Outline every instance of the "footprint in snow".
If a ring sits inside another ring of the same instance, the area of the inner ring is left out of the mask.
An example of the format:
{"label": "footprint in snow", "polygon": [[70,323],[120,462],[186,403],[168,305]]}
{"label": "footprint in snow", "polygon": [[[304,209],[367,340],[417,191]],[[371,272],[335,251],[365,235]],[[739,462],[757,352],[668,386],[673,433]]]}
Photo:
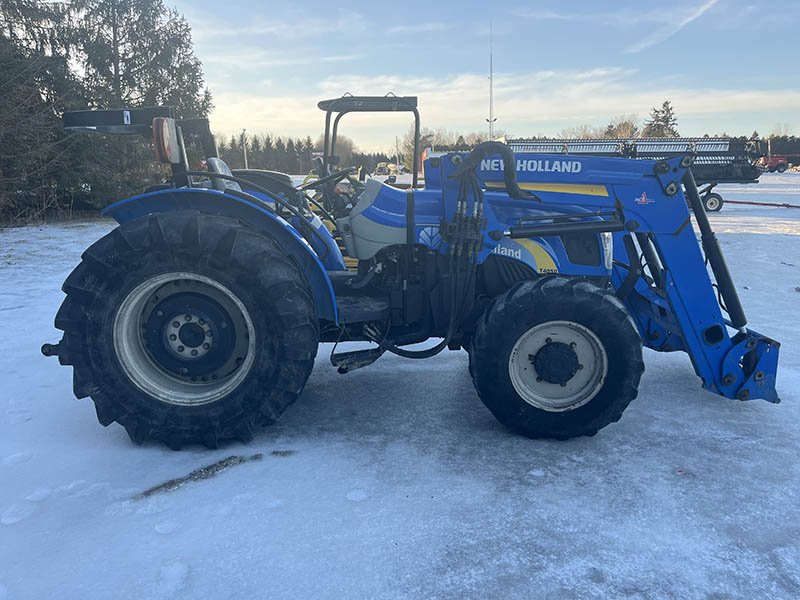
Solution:
{"label": "footprint in snow", "polygon": [[32,459],[34,455],[33,452],[27,451],[23,451],[4,457],[3,463],[7,465],[12,465],[21,464],[27,462]]}
{"label": "footprint in snow", "polygon": [[46,499],[51,496],[52,490],[48,488],[41,488],[36,490],[26,497],[25,499],[32,502],[40,502]]}
{"label": "footprint in snow", "polygon": [[84,480],[79,480],[63,485],[57,488],[56,492],[65,493],[63,492],[75,493],[85,488],[88,482]]}
{"label": "footprint in snow", "polygon": [[31,504],[19,504],[17,505],[12,505],[6,509],[0,518],[0,522],[4,525],[11,525],[27,518],[35,511],[35,505]]}
{"label": "footprint in snow", "polygon": [[87,487],[79,489],[75,492],[69,495],[70,498],[76,498],[88,496],[98,493],[105,490],[110,487],[110,484],[106,482],[100,482],[92,484]]}
{"label": "footprint in snow", "polygon": [[365,490],[359,489],[349,491],[346,495],[347,499],[356,502],[360,502],[368,498],[369,494]]}
{"label": "footprint in snow", "polygon": [[34,417],[31,411],[26,409],[12,409],[7,411],[8,418],[9,424],[20,424],[29,421]]}
{"label": "footprint in snow", "polygon": [[127,516],[131,515],[134,511],[133,501],[129,500],[121,500],[113,503],[106,507],[104,514],[109,517]]}
{"label": "footprint in snow", "polygon": [[163,535],[167,535],[172,533],[179,529],[180,526],[178,522],[174,521],[167,521],[156,524],[153,529],[158,533]]}
{"label": "footprint in snow", "polygon": [[163,593],[172,595],[184,588],[189,571],[189,567],[184,562],[177,561],[162,565],[160,573],[160,589]]}

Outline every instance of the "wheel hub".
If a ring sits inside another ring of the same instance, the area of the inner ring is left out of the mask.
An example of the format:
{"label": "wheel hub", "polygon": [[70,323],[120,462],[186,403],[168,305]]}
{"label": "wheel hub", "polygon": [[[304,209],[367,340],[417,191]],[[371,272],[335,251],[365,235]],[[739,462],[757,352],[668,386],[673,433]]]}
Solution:
{"label": "wheel hub", "polygon": [[190,360],[198,359],[206,355],[214,347],[211,325],[198,315],[192,314],[176,315],[169,319],[165,327],[163,336],[167,346],[177,356],[183,359]]}
{"label": "wheel hub", "polygon": [[602,388],[608,372],[608,358],[603,344],[594,332],[584,325],[571,321],[549,321],[532,327],[520,336],[512,349],[508,361],[509,375],[514,389],[523,400],[536,408],[550,412],[559,412],[576,409],[592,400]]}
{"label": "wheel hub", "polygon": [[551,341],[541,348],[533,358],[529,357],[540,379],[551,384],[565,385],[582,367],[579,363],[577,355],[570,344]]}
{"label": "wheel hub", "polygon": [[254,360],[254,326],[246,308],[236,295],[217,281],[196,273],[176,272],[154,276],[131,291],[119,307],[114,326],[114,344],[118,359],[134,384],[152,396],[169,404],[196,405],[208,403],[226,395],[244,379]]}

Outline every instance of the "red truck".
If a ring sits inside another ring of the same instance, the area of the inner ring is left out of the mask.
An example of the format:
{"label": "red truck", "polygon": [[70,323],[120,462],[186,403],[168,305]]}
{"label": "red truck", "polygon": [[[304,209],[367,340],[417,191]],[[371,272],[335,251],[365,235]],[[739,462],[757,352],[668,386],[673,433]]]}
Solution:
{"label": "red truck", "polygon": [[761,157],[757,163],[759,165],[769,172],[777,172],[782,173],[787,170],[791,164],[798,164],[800,157],[800,153],[793,154],[772,154],[768,156]]}

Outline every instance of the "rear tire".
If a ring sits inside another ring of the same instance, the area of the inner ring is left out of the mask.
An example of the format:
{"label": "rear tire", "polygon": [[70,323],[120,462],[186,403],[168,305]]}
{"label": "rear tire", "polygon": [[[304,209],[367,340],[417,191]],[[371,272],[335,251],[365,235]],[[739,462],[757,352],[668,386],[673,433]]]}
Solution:
{"label": "rear tire", "polygon": [[779,173],[784,173],[787,169],[787,165],[784,164],[780,164],[776,167],[776,171]]}
{"label": "rear tire", "polygon": [[300,270],[275,241],[235,219],[191,211],[145,216],[120,226],[85,250],[82,261],[62,285],[67,296],[56,317],[56,327],[64,331],[59,353],[60,363],[74,366],[73,386],[76,397],[92,396],[100,424],[121,423],[134,443],[159,439],[175,450],[189,443],[201,443],[211,448],[228,439],[250,440],[255,426],[273,423],[299,395],[312,370],[318,343],[318,325],[313,297]]}
{"label": "rear tire", "polygon": [[710,193],[705,195],[702,199],[704,208],[706,212],[717,212],[721,211],[723,206],[724,202],[722,198],[719,194],[715,193]]}
{"label": "rear tire", "polygon": [[534,282],[523,282],[496,299],[477,324],[470,354],[470,370],[478,395],[498,420],[512,430],[528,437],[566,439],[579,436],[591,436],[607,425],[618,420],[629,403],[637,396],[639,380],[644,369],[641,340],[635,325],[624,306],[615,296],[584,280],[548,276]]}

